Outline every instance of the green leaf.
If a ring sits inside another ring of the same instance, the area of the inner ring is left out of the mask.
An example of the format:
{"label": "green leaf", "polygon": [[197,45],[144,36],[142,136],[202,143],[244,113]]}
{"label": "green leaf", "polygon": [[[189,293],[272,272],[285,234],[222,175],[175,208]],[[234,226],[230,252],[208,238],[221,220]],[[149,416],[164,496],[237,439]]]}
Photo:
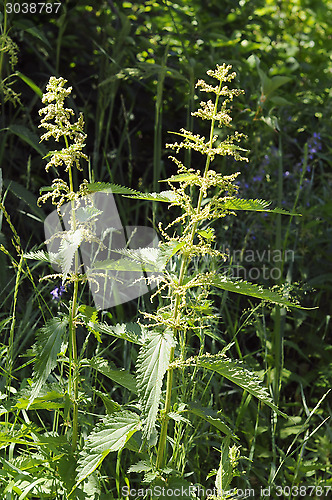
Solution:
{"label": "green leaf", "polygon": [[86,207],[80,207],[76,210],[75,211],[75,216],[78,223],[84,223],[96,217],[101,214],[103,212],[94,207],[90,207],[88,206]]}
{"label": "green leaf", "polygon": [[[189,180],[191,180],[199,178],[200,177],[196,174],[195,174],[183,173],[185,174],[181,174],[175,175],[167,179],[165,179],[158,182],[170,182],[168,181],[175,182],[173,181],[181,182]],[[170,191],[171,193],[174,191]]]}
{"label": "green leaf", "polygon": [[[145,263],[142,258],[139,262],[138,259],[132,260],[128,258],[123,258],[116,260],[112,259],[108,259],[103,261],[96,261],[93,266],[89,270],[92,271],[98,269],[115,271],[130,272],[137,272],[142,273],[143,271],[152,273],[160,270],[157,266],[151,263]],[[119,250],[119,253],[125,253],[131,257],[136,256],[136,257],[141,253],[137,250],[129,250],[125,251]]]}
{"label": "green leaf", "polygon": [[39,143],[39,137],[26,127],[21,125],[14,125],[16,124],[9,126],[8,129],[10,131],[19,137],[33,148],[42,156],[44,156],[47,152],[47,151],[43,145]]}
{"label": "green leaf", "polygon": [[[15,408],[22,409],[27,409],[28,407],[31,409],[47,409],[47,410],[63,408],[64,407],[64,394],[58,392],[54,390],[50,390],[44,395],[40,397],[36,397],[32,403],[26,398],[19,398]],[[63,401],[59,402],[58,400],[63,400]]]}
{"label": "green leaf", "polygon": [[37,260],[43,262],[60,265],[59,257],[58,254],[52,253],[48,253],[42,250],[38,250],[36,251],[32,251],[24,253],[23,256],[24,257],[28,259]]}
{"label": "green leaf", "polygon": [[97,425],[88,437],[85,445],[80,454],[77,470],[77,481],[75,487],[87,477],[94,472],[104,459],[110,452],[117,451],[123,448],[132,435],[140,428],[140,420],[138,415],[132,412],[126,411],[122,411],[106,417],[102,423]]}
{"label": "green leaf", "polygon": [[113,194],[122,194],[139,195],[143,193],[140,193],[140,192],[127,187],[121,186],[116,184],[100,182],[96,182],[92,183],[88,183],[87,186],[89,192],[109,191]]}
{"label": "green leaf", "polygon": [[51,49],[52,48],[50,43],[47,37],[42,30],[38,29],[32,21],[24,17],[20,17],[17,19],[14,18],[13,24],[17,29],[25,31],[30,34],[34,37],[40,40],[47,46]]}
{"label": "green leaf", "polygon": [[268,95],[272,93],[278,88],[282,86],[291,81],[292,81],[292,78],[285,76],[279,75],[281,76],[277,75],[270,79],[269,83],[264,93]]}
{"label": "green leaf", "polygon": [[215,275],[211,280],[211,285],[215,286],[218,288],[229,291],[268,301],[284,307],[294,307],[302,309],[311,309],[309,308],[305,308],[287,299],[278,293],[272,290],[268,289],[264,289],[262,286],[233,278],[228,278],[230,277]]}
{"label": "green leaf", "polygon": [[230,435],[234,437],[233,433],[229,426],[221,419],[217,412],[216,412],[210,408],[203,407],[199,404],[193,402],[187,404],[187,411],[201,418],[207,422],[215,427],[226,435]]}
{"label": "green leaf", "polygon": [[137,463],[130,466],[128,470],[128,473],[135,472],[139,472],[137,473],[143,472],[147,472],[153,469],[153,467],[149,462],[145,460],[142,460]]}
{"label": "green leaf", "polygon": [[88,321],[90,322],[86,323],[89,329],[115,337],[131,342],[138,344],[143,345],[144,341],[142,334],[143,333],[140,326],[136,323],[126,323],[118,324],[115,326],[109,325],[106,323],[100,323]]}
{"label": "green leaf", "polygon": [[52,317],[39,331],[35,348],[36,356],[34,364],[34,368],[33,381],[30,398],[29,397],[30,404],[32,404],[49,375],[56,365],[57,357],[60,351],[68,323],[68,319],[65,317]]}
{"label": "green leaf", "polygon": [[233,198],[226,200],[223,204],[223,208],[231,210],[240,210],[249,211],[266,212],[282,214],[287,215],[297,216],[301,216],[301,214],[293,213],[283,209],[277,208],[271,209],[267,208],[272,203],[266,200],[254,199],[256,200],[250,199],[245,199]]}
{"label": "green leaf", "polygon": [[15,73],[37,94],[40,99],[42,98],[43,94],[42,90],[28,77],[25,75],[19,72]]}
{"label": "green leaf", "polygon": [[279,96],[275,96],[270,99],[273,104],[280,106],[290,106],[294,103],[292,103],[284,98]]}
{"label": "green leaf", "polygon": [[106,394],[96,389],[93,389],[93,392],[102,399],[104,405],[106,410],[107,415],[110,415],[115,413],[116,412],[121,411],[121,405],[114,401]]}
{"label": "green leaf", "polygon": [[152,443],[155,436],[155,424],[159,407],[163,379],[169,364],[171,350],[175,345],[175,341],[173,335],[166,330],[163,332],[150,332],[145,344],[141,348],[137,360],[137,385],[139,397],[143,407],[143,415],[146,420],[143,435],[143,437]]}
{"label": "green leaf", "polygon": [[270,396],[266,388],[262,384],[261,379],[255,374],[244,367],[241,361],[232,360],[224,355],[218,355],[214,356],[206,355],[197,358],[197,365],[203,368],[215,371],[251,394],[267,405],[280,415],[287,417],[284,413],[280,412]]}
{"label": "green leaf", "polygon": [[89,192],[108,191],[114,194],[118,194],[125,195],[125,197],[136,199],[140,199],[154,201],[170,202],[175,201],[176,197],[173,192],[169,190],[158,193],[143,193],[127,187],[121,186],[116,184],[100,182],[96,182],[94,183],[90,183],[87,185]]}
{"label": "green leaf", "polygon": [[64,283],[72,265],[75,254],[83,240],[84,235],[82,229],[78,229],[75,231],[70,231],[64,232],[62,238],[58,255],[60,263],[63,276],[62,279],[62,283]]}
{"label": "green leaf", "polygon": [[126,195],[125,197],[129,198],[147,200],[154,201],[158,201],[162,202],[171,203],[177,200],[177,196],[176,195],[173,191],[169,190],[165,191],[163,191],[159,193],[154,192],[152,193],[141,193],[133,195]]}
{"label": "green leaf", "polygon": [[28,206],[31,211],[38,219],[42,223],[45,219],[45,215],[42,209],[37,206],[37,198],[28,190],[23,186],[15,181],[4,179],[3,183],[5,187],[6,187],[18,198],[24,202]]}
{"label": "green leaf", "polygon": [[137,393],[136,382],[134,376],[129,373],[128,371],[111,368],[107,361],[101,358],[95,357],[91,359],[86,359],[82,362],[82,366],[87,366],[92,368],[103,375],[132,392],[136,394]]}

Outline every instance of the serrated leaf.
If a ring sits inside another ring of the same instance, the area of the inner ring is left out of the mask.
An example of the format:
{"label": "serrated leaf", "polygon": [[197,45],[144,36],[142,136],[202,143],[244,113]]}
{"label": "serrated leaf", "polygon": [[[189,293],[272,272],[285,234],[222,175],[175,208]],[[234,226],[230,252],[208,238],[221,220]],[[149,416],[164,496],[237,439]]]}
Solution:
{"label": "serrated leaf", "polygon": [[151,332],[146,342],[141,348],[137,360],[137,373],[136,378],[139,397],[143,408],[143,415],[146,420],[143,433],[143,437],[150,441],[152,436],[155,432],[155,424],[159,407],[163,379],[169,364],[171,350],[175,345],[175,341],[172,333],[166,331],[162,332]]}
{"label": "serrated leaf", "polygon": [[80,454],[77,470],[77,481],[75,487],[87,477],[94,472],[104,459],[110,452],[117,451],[123,448],[132,435],[139,429],[140,424],[140,420],[138,415],[132,412],[126,411],[116,412],[116,415],[107,416],[101,424],[98,424],[88,437],[85,445]]}
{"label": "serrated leaf", "polygon": [[142,460],[137,463],[130,466],[128,470],[128,473],[135,472],[139,472],[137,473],[143,472],[147,472],[152,470],[153,468],[151,464],[145,460]]}
{"label": "serrated leaf", "polygon": [[[93,266],[89,270],[94,270],[98,269],[103,270],[117,271],[126,272],[137,272],[141,273],[144,272],[153,273],[161,270],[157,268],[157,266],[151,263],[146,263],[142,260],[138,262],[134,260],[127,258],[122,258],[117,260],[112,259],[108,259],[103,261],[96,261]],[[139,256],[138,255],[137,251],[132,251],[128,250],[127,254]]]}
{"label": "serrated leaf", "polygon": [[[167,179],[165,179],[158,182],[167,182],[171,181],[171,182],[175,181],[179,182],[196,179],[200,177],[196,174],[192,174],[186,173],[188,174],[183,173],[185,174],[181,174],[175,175]],[[171,190],[170,192],[172,192]]]}
{"label": "serrated leaf", "polygon": [[231,292],[233,292],[271,302],[281,306],[290,307],[294,307],[302,309],[311,309],[309,308],[305,308],[297,304],[292,302],[284,297],[278,293],[269,289],[266,289],[259,285],[244,281],[231,278],[225,276],[221,276],[215,275],[211,280],[211,284],[216,287]]}
{"label": "serrated leaf", "polygon": [[289,211],[279,208],[269,209],[271,202],[265,200],[255,199],[245,199],[234,198],[226,200],[223,204],[224,209],[234,210],[253,211],[262,212],[275,213],[287,215],[297,216],[301,216],[301,214],[289,212]]}
{"label": "serrated leaf", "polygon": [[215,356],[203,355],[197,359],[197,365],[203,368],[215,371],[251,394],[267,405],[280,415],[286,417],[286,415],[280,411],[274,403],[267,390],[262,384],[261,379],[254,373],[246,369],[241,361],[232,360],[224,355]]}
{"label": "serrated leaf", "polygon": [[91,192],[108,191],[114,194],[127,194],[138,195],[142,194],[140,192],[130,188],[111,183],[97,182],[93,182],[95,183],[88,183],[87,186],[88,191]]}
{"label": "serrated leaf", "polygon": [[158,201],[162,202],[171,203],[177,200],[177,196],[176,195],[173,191],[169,190],[167,191],[163,191],[159,193],[154,192],[152,193],[141,193],[133,195],[126,195],[125,197],[129,198],[146,200],[153,201]]}
{"label": "serrated leaf", "polygon": [[53,255],[53,261],[52,258],[47,252],[40,250],[37,251],[32,251],[24,253],[23,256],[28,259],[36,260],[49,263],[54,262],[55,258],[55,254],[50,254]]}
{"label": "serrated leaf", "polygon": [[81,361],[83,366],[88,366],[94,369],[100,373],[118,384],[126,388],[132,392],[136,394],[137,392],[135,377],[125,370],[113,369],[106,360],[99,358],[95,357],[88,360]]}
{"label": "serrated leaf", "polygon": [[121,405],[114,401],[106,394],[101,391],[94,389],[93,388],[93,392],[102,399],[103,403],[105,407],[106,411],[107,414],[110,415],[118,411],[121,411]]}
{"label": "serrated leaf", "polygon": [[79,208],[75,210],[75,216],[78,223],[84,223],[96,217],[101,214],[103,212],[94,207],[86,206],[88,207],[79,207]]}
{"label": "serrated leaf", "polygon": [[137,323],[124,323],[113,326],[106,323],[100,323],[88,321],[87,326],[95,331],[109,335],[141,345],[143,345],[144,341],[141,328]]}
{"label": "serrated leaf", "polygon": [[47,378],[56,365],[57,356],[60,352],[68,324],[68,319],[64,317],[52,317],[39,331],[35,348],[36,356],[34,364],[34,368],[33,381],[30,398],[29,397],[30,404],[34,401]]}
{"label": "serrated leaf", "polygon": [[83,240],[84,235],[82,229],[78,229],[75,231],[69,231],[63,234],[60,246],[58,255],[62,273],[62,283],[64,283],[72,265],[75,254]]}
{"label": "serrated leaf", "polygon": [[135,269],[137,267],[137,271],[141,271],[147,267],[152,268],[156,271],[160,270],[158,263],[158,257],[160,252],[158,248],[152,247],[146,247],[144,248],[132,249],[124,248],[126,249],[113,250],[117,253],[129,259],[135,263],[140,265],[133,267]]}
{"label": "serrated leaf", "polygon": [[64,394],[58,392],[54,390],[50,390],[45,395],[38,397],[34,399],[33,403],[30,403],[29,399],[25,398],[19,398],[17,404],[16,402],[15,408],[21,409],[25,409],[29,407],[31,409],[45,409],[49,410],[54,409],[58,409],[64,407],[64,401],[60,402],[55,401],[64,399]]}

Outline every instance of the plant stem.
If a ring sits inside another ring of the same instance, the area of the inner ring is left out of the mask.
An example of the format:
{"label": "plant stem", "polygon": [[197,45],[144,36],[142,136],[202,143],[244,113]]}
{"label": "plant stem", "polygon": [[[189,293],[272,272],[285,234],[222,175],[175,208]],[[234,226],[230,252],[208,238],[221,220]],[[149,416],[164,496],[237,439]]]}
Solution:
{"label": "plant stem", "polygon": [[[162,423],[157,454],[156,466],[158,470],[163,467],[165,463],[165,451],[167,439],[167,433],[169,417],[168,416],[171,406],[171,397],[173,381],[173,369],[169,367],[167,375],[166,394],[165,404],[163,412]],[[182,254],[181,259],[181,263],[178,286],[181,287],[187,270],[189,258],[188,254]],[[176,324],[180,313],[179,307],[180,305],[180,296],[178,293],[176,296],[173,314],[174,323]],[[193,224],[189,240],[188,245],[189,249],[193,243],[198,225],[198,220]],[[212,118],[210,127],[209,148],[212,149],[214,132],[215,120],[216,119]],[[197,216],[200,212],[204,193],[201,187],[196,209]],[[206,161],[203,178],[206,178],[211,161],[210,155],[208,155]],[[220,81],[218,91],[215,102],[213,116],[215,116],[218,108],[219,93],[221,88],[221,83]],[[171,348],[169,364],[171,364],[174,358],[175,347]]]}
{"label": "plant stem", "polygon": [[78,433],[78,362],[77,353],[76,330],[76,324],[75,320],[76,314],[77,297],[78,293],[78,281],[74,281],[74,287],[72,305],[70,317],[70,334],[72,355],[71,357],[72,365],[70,368],[73,374],[72,382],[73,386],[72,394],[73,392],[73,408],[72,431],[72,449],[73,453],[76,450]]}
{"label": "plant stem", "polygon": [[[78,253],[76,250],[74,260],[74,275],[75,277],[69,326],[71,350],[70,361],[70,373],[73,377],[69,379],[69,393],[72,398],[73,407],[72,426],[72,452],[76,450],[78,434],[78,376],[79,378],[78,369],[77,342],[76,339],[76,315],[78,291],[78,282],[77,278],[78,270]],[[74,232],[76,229],[75,203],[72,199],[71,203],[72,223]],[[68,171],[69,179],[70,192],[73,193],[74,189],[72,173],[72,169],[69,167]],[[68,148],[68,142],[65,136],[66,147]]]}

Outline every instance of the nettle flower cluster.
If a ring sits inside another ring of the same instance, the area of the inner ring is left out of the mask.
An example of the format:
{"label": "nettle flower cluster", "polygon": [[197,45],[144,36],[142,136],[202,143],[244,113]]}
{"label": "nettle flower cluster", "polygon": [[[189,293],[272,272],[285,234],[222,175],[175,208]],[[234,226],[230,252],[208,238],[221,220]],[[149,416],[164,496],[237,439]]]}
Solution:
{"label": "nettle flower cluster", "polygon": [[[170,206],[179,206],[182,213],[165,228],[160,223],[159,228],[164,238],[163,250],[171,249],[170,253],[179,255],[181,263],[180,277],[166,271],[163,284],[156,293],[157,294],[168,288],[172,307],[162,307],[154,314],[144,314],[152,322],[151,327],[164,325],[176,331],[199,330],[201,326],[205,303],[205,319],[213,318],[207,299],[212,281],[213,273],[195,273],[191,277],[185,276],[187,268],[193,260],[204,256],[224,258],[223,254],[214,248],[215,236],[212,222],[235,212],[226,208],[227,200],[234,199],[239,187],[235,184],[239,172],[229,175],[222,175],[211,168],[211,164],[217,156],[230,156],[239,161],[249,161],[241,154],[244,150],[238,144],[244,136],[237,132],[227,135],[222,141],[215,132],[216,127],[229,127],[232,119],[228,105],[235,97],[243,93],[242,89],[230,89],[225,84],[232,81],[237,74],[229,72],[232,67],[224,64],[206,73],[219,82],[215,87],[200,79],[196,85],[201,91],[215,93],[215,100],[201,101],[199,110],[191,114],[211,122],[209,139],[184,129],[175,134],[182,138],[181,142],[175,142],[165,146],[177,153],[183,149],[187,149],[197,151],[206,157],[204,171],[187,168],[177,157],[169,156],[178,168],[177,174],[167,180],[171,191],[169,195],[171,200]],[[180,224],[182,234],[169,236],[169,230]],[[202,307],[197,307],[198,302]],[[193,289],[197,290],[192,294]]]}
{"label": "nettle flower cluster", "polygon": [[[72,87],[65,88],[67,81],[61,77],[57,78],[52,76],[49,80],[42,101],[46,106],[38,111],[42,117],[40,127],[46,128],[46,132],[42,135],[41,140],[48,140],[53,137],[57,143],[62,141],[63,147],[49,152],[45,158],[50,158],[46,166],[46,172],[53,168],[56,172],[62,167],[68,174],[68,181],[59,176],[54,179],[51,186],[41,189],[47,192],[38,198],[38,206],[50,199],[55,206],[60,218],[63,218],[65,210],[60,208],[70,201],[69,222],[70,229],[53,234],[46,244],[57,238],[60,239],[59,250],[55,257],[54,263],[58,264],[62,272],[44,277],[43,279],[62,277],[62,284],[66,281],[85,281],[85,275],[80,273],[77,257],[77,250],[83,241],[91,243],[93,241],[100,243],[94,234],[93,223],[94,208],[91,196],[85,196],[89,193],[87,179],[83,181],[75,192],[73,181],[73,168],[82,169],[80,164],[81,160],[88,160],[87,156],[83,151],[85,144],[84,121],[82,113],[75,122],[70,121],[75,114],[73,110],[65,107],[65,100],[71,93]],[[82,204],[87,215],[80,218],[78,208],[82,211]],[[75,258],[75,267],[74,272],[70,272],[71,266]]]}
{"label": "nettle flower cluster", "polygon": [[41,137],[41,141],[48,140],[53,137],[57,143],[63,138],[65,145],[61,150],[50,151],[46,157],[51,157],[45,168],[46,172],[52,167],[56,168],[63,167],[69,175],[69,185],[63,179],[59,178],[53,179],[51,190],[39,198],[38,204],[43,203],[50,198],[59,211],[61,206],[67,201],[71,201],[79,198],[83,196],[87,193],[86,180],[81,184],[78,191],[74,192],[72,180],[72,167],[82,170],[80,163],[81,159],[89,160],[82,150],[85,146],[84,119],[82,113],[76,122],[71,123],[71,117],[75,114],[72,109],[64,107],[64,101],[71,93],[73,87],[65,88],[67,80],[61,78],[51,77],[46,88],[46,92],[43,96],[42,101],[46,106],[39,110],[39,114],[43,117],[39,126],[47,130]]}

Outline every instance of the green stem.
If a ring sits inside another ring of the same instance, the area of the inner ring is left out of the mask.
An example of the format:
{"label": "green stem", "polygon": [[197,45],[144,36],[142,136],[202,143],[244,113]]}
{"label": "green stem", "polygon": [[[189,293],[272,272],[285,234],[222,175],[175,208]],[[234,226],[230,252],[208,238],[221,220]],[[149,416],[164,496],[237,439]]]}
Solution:
{"label": "green stem", "polygon": [[[78,386],[79,378],[78,361],[76,335],[76,319],[78,290],[78,282],[77,278],[78,270],[78,253],[76,250],[74,261],[74,275],[75,277],[69,326],[70,336],[70,346],[71,350],[70,357],[70,367],[69,390],[70,397],[72,398],[73,409],[72,424],[72,451],[74,452],[77,446],[78,432]],[[73,229],[75,232],[76,228],[75,203],[72,199],[71,206]],[[73,193],[74,189],[72,173],[72,169],[69,167],[68,171],[70,192]],[[66,148],[68,148],[68,142],[66,136],[65,137]]]}
{"label": "green stem", "polygon": [[78,360],[77,353],[76,330],[76,321],[75,323],[77,301],[78,289],[78,281],[74,281],[74,287],[72,305],[70,317],[70,329],[71,351],[72,351],[71,356],[72,366],[69,368],[73,375],[72,378],[72,383],[71,392],[73,400],[73,408],[72,431],[72,449],[73,453],[76,450],[78,433]]}
{"label": "green stem", "polygon": [[[157,470],[163,467],[165,463],[165,451],[167,439],[167,434],[169,417],[168,416],[171,406],[171,399],[173,380],[173,369],[169,368],[167,373],[166,394],[165,404],[163,412],[162,423],[158,447],[156,464]],[[182,254],[178,286],[181,287],[187,270],[189,258],[188,254]],[[173,314],[174,323],[176,324],[180,313],[179,307],[180,305],[180,296],[178,293],[176,296]],[[189,249],[193,243],[198,224],[197,220],[192,227],[188,245]],[[213,117],[211,121],[209,144],[209,148],[212,149],[214,132],[215,120]],[[200,213],[204,193],[201,187],[196,209],[196,214]],[[211,161],[211,157],[207,156],[203,177],[206,178]],[[213,116],[215,116],[218,108],[219,94],[221,87],[221,81],[216,97]],[[171,364],[174,358],[174,353],[175,349],[171,348],[169,364]]]}

